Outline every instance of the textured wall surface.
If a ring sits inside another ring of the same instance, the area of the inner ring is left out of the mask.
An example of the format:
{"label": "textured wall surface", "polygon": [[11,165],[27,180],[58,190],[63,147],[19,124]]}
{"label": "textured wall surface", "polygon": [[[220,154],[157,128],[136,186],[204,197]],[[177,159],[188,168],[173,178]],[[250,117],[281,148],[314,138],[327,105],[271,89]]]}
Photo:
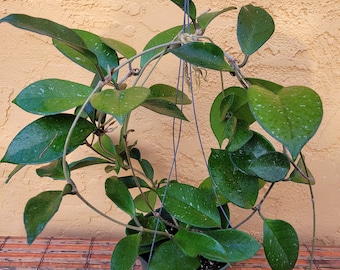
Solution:
{"label": "textured wall surface", "polygon": [[[270,41],[253,56],[244,71],[246,75],[268,79],[284,85],[305,85],[319,92],[324,104],[324,119],[318,132],[305,148],[304,153],[317,182],[314,188],[317,216],[317,244],[340,245],[340,92],[338,88],[340,84],[340,57],[339,50],[340,2],[335,0],[283,1],[251,1],[265,8],[272,14],[276,23],[276,30]],[[159,32],[182,22],[182,12],[168,0],[135,1],[131,0],[92,1],[88,0],[0,0],[0,16],[3,17],[11,13],[22,13],[47,18],[74,28],[89,30],[101,36],[114,38],[128,43],[140,51],[149,39]],[[91,82],[91,75],[63,57],[51,44],[50,39],[15,28],[7,24],[0,24],[0,155],[3,155],[12,138],[28,123],[37,117],[26,113],[10,102],[28,84],[44,78],[63,78],[86,84]],[[25,235],[23,223],[23,210],[28,199],[43,191],[61,189],[65,183],[35,176],[35,166],[28,166],[18,173],[7,185],[3,183],[14,165],[0,163],[0,235]],[[124,229],[100,217],[74,197],[69,196],[64,199],[59,211],[43,232],[44,236],[118,237],[123,234]],[[308,186],[278,184],[264,206],[263,213],[269,218],[279,218],[288,221],[296,228],[302,243],[309,243],[312,235],[312,212]],[[143,156],[157,163],[156,172],[157,177],[166,177],[170,166],[171,158],[171,140],[165,139],[171,135],[171,119],[154,114],[145,110],[139,110],[133,117],[132,125],[136,132],[131,135],[140,137],[139,148],[144,149]],[[180,179],[187,182],[198,181],[207,175],[196,135],[192,111],[188,110],[187,116],[192,122],[184,124],[181,147],[182,153],[179,157]],[[120,218],[125,216],[105,198],[104,183],[107,176],[102,167],[97,169],[85,169],[73,175],[81,193],[97,207],[110,216]],[[219,88],[214,82],[217,76],[214,72],[209,72],[210,77],[195,91],[196,104],[199,110],[197,115],[206,152],[217,144],[211,133],[208,123],[209,107]],[[207,34],[218,44],[236,57],[240,57],[234,30],[237,12],[230,12],[223,15],[212,24]],[[171,56],[166,56],[170,64],[160,66],[158,75],[151,78],[151,82],[160,81],[175,85],[178,60]],[[239,7],[249,1],[215,1],[195,0],[199,13],[208,9],[217,10],[233,4]],[[256,218],[244,227],[255,236],[260,236],[262,230],[260,220]],[[235,223],[247,214],[245,210],[231,216]],[[77,151],[72,157],[82,157],[82,151]],[[230,85],[237,83],[230,77]]]}

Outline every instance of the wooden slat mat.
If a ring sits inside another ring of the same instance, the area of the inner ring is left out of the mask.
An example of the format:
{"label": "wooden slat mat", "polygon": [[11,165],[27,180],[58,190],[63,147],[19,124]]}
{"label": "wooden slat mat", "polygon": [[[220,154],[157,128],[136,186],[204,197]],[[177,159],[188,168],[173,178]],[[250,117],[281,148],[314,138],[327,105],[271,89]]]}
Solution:
{"label": "wooden slat mat", "polygon": [[[116,240],[95,239],[55,238],[38,238],[32,245],[28,247],[25,238],[17,237],[0,237],[0,269],[6,270],[19,269],[39,269],[43,270],[54,269],[110,269],[110,260],[112,251],[117,243]],[[340,269],[340,247],[317,247],[315,251],[315,256],[313,268],[317,270],[332,269]],[[253,270],[270,269],[264,257],[263,249],[253,258],[244,262],[233,264],[231,269]],[[301,246],[298,260],[295,269],[309,269],[310,248],[305,246]],[[141,270],[140,264],[137,260],[134,270]]]}

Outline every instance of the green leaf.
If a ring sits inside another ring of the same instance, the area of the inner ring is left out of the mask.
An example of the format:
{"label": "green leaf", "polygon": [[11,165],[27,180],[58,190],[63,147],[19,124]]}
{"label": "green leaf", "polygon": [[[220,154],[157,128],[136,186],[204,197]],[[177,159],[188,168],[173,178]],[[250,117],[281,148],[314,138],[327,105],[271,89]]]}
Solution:
{"label": "green leaf", "polygon": [[[142,212],[150,212],[151,210],[149,206],[150,205],[153,209],[154,207],[156,202],[157,194],[153,191],[147,191],[143,193],[145,195],[139,194],[139,195],[135,197],[134,202],[135,205],[138,210]],[[145,200],[146,197],[147,202]],[[148,202],[148,204],[146,203]]]}
{"label": "green leaf", "polygon": [[154,170],[151,164],[148,160],[142,159],[140,162],[141,168],[142,166],[143,171],[148,179],[153,180],[154,176]]}
{"label": "green leaf", "polygon": [[17,105],[24,110],[31,113],[38,114],[47,115],[59,113],[76,107],[82,105],[93,90],[92,88],[84,85],[69,81],[57,79],[45,79],[31,84],[21,91],[17,97],[12,101]]}
{"label": "green leaf", "polygon": [[177,218],[177,219],[193,226],[204,228],[216,227],[220,227],[220,218],[219,213],[217,209],[205,195],[204,191],[188,185],[173,182],[169,184],[165,194],[165,187],[160,188],[157,192],[161,200],[164,200],[164,206],[168,212]]}
{"label": "green leaf", "polygon": [[182,104],[184,105],[191,104],[191,100],[190,99],[186,94],[179,90],[171,86],[163,84],[157,84],[150,87],[150,91],[151,91],[150,95],[147,100],[152,99],[161,99],[166,100],[175,104]]}
{"label": "green leaf", "polygon": [[65,56],[75,63],[89,71],[94,73],[97,74],[99,67],[98,60],[93,61],[93,59],[83,52],[75,49],[67,44],[56,39],[52,39],[53,45]]}
{"label": "green leaf", "polygon": [[263,238],[263,244],[266,257],[270,265],[273,270],[288,270],[293,269],[298,257],[299,249],[299,243],[297,235],[293,227],[288,223],[284,221],[280,220],[276,220],[264,219]]}
{"label": "green leaf", "polygon": [[[255,120],[249,109],[248,102],[247,93],[243,88],[239,87],[229,87],[217,95],[211,107],[210,116],[210,125],[217,140],[221,148],[222,143],[227,137],[227,122],[231,115],[235,116],[239,120],[241,120],[250,125],[250,124],[254,122]],[[233,102],[230,106],[229,102]]]}
{"label": "green leaf", "polygon": [[119,181],[118,177],[113,176],[107,179],[106,178],[105,187],[106,195],[122,210],[131,216],[133,216],[136,214],[133,199],[126,186],[120,181]]}
{"label": "green leaf", "polygon": [[139,234],[132,234],[127,236],[126,236],[119,241],[115,247],[112,254],[111,261],[111,270],[130,270],[132,269],[138,255],[138,252],[139,244],[141,240],[141,235]]}
{"label": "green leaf", "polygon": [[232,71],[232,69],[229,65],[224,58],[224,53],[222,49],[216,45],[212,43],[191,42],[181,46],[177,48],[171,49],[169,51],[181,59],[192,64],[196,66],[221,71]]}
{"label": "green leaf", "polygon": [[290,162],[287,156],[279,152],[270,152],[262,155],[250,164],[249,169],[253,171],[258,177],[266,181],[272,182],[276,182],[284,179],[288,172],[290,168]]}
{"label": "green leaf", "polygon": [[290,180],[296,183],[309,184],[314,185],[315,183],[315,179],[310,171],[307,167],[304,161],[304,157],[303,156],[298,160],[297,167],[300,169],[303,174],[309,178],[309,180],[302,176],[300,172],[296,169],[293,170],[289,177]]}
{"label": "green leaf", "polygon": [[47,224],[58,210],[62,200],[63,195],[65,194],[64,191],[45,191],[30,199],[27,203],[25,207],[24,214],[24,221],[27,237],[27,242],[29,246],[43,230]]}
{"label": "green leaf", "polygon": [[255,78],[246,78],[246,82],[247,80],[251,85],[255,85],[260,86],[267,89],[273,91],[271,92],[277,93],[284,87],[280,85],[273,82],[261,79]]}
{"label": "green leaf", "polygon": [[[106,74],[108,66],[111,69],[117,67],[119,63],[119,60],[116,51],[111,48],[104,43],[99,36],[96,35],[90,32],[82,30],[74,30],[83,40],[85,43],[87,47],[92,53],[96,55],[98,62]],[[117,78],[117,73],[115,73],[114,80],[118,79]]]}
{"label": "green leaf", "polygon": [[249,106],[254,116],[261,126],[272,136],[287,147],[293,157],[294,161],[303,147],[315,133],[321,122],[323,112],[321,100],[317,93],[308,87],[298,86],[285,87],[276,93],[256,85],[251,85],[248,90]]}
{"label": "green leaf", "polygon": [[237,29],[237,35],[238,41],[243,53],[247,55],[250,55],[257,51],[271,36],[273,34],[275,27],[274,22],[271,16],[264,9],[248,4],[250,5],[243,6],[240,11],[238,16]]}
{"label": "green leaf", "polygon": [[109,38],[105,38],[101,37],[101,41],[105,43],[105,45],[118,52],[123,56],[128,59],[136,55],[136,50],[130,46],[120,41],[113,39]]}
{"label": "green leaf", "polygon": [[[180,26],[176,26],[166,30],[158,34],[151,39],[146,45],[143,50],[144,51],[148,50],[159,45],[168,43],[175,39],[178,34],[183,31],[183,27],[181,24]],[[162,52],[163,50],[166,55],[167,51],[164,51],[167,48],[164,46],[165,47],[158,48],[145,53],[141,56],[140,65],[142,68],[152,59],[158,54]],[[194,29],[191,24],[190,32],[193,33]]]}
{"label": "green leaf", "polygon": [[148,270],[179,270],[177,269],[186,270],[197,270],[200,265],[200,261],[198,257],[193,258],[184,254],[182,251],[174,241],[170,240],[165,242],[158,247],[155,251],[152,257],[149,265]]}
{"label": "green leaf", "polygon": [[6,184],[10,181],[13,176],[25,166],[26,165],[22,165],[20,164],[16,166],[11,172],[8,176],[6,180],[5,181]]}
{"label": "green leaf", "polygon": [[[133,176],[122,176],[124,177],[119,177],[119,180],[123,183],[129,188],[133,188],[137,187],[137,185],[135,181]],[[140,187],[150,188],[148,184],[143,180],[141,178],[137,177],[137,181],[138,181]]]}
{"label": "green leaf", "polygon": [[173,103],[169,101],[161,99],[146,99],[148,100],[144,101],[142,105],[146,108],[155,112],[163,115],[172,117],[187,121],[187,119],[181,110]]}
{"label": "green leaf", "polygon": [[111,159],[115,158],[116,154],[116,149],[111,138],[106,134],[104,134],[99,137],[97,142],[93,145],[94,150],[95,150],[103,156],[107,158]]}
{"label": "green leaf", "polygon": [[212,178],[218,189],[229,201],[240,207],[249,209],[253,207],[256,201],[258,194],[259,187],[258,178],[244,174],[237,170],[233,165],[230,160],[226,151],[217,149],[212,149],[208,162]]}
{"label": "green leaf", "polygon": [[[152,216],[144,216],[141,214],[137,214],[136,218],[137,218],[140,224],[143,228],[147,228],[147,229],[160,231],[165,232],[166,228],[165,224],[156,217],[151,215]],[[141,233],[142,238],[139,246],[143,246],[143,250],[145,248],[146,252],[150,251],[151,246],[154,241],[156,242],[169,238],[165,235],[162,235],[158,234],[155,239],[155,237],[154,233],[146,232]],[[131,229],[127,228],[126,231],[127,235],[139,233],[138,231]],[[133,226],[137,226],[135,222],[135,219],[131,219],[128,224]],[[163,218],[163,213],[162,216]]]}
{"label": "green leaf", "polygon": [[232,6],[232,7],[225,8],[219,11],[213,12],[211,12],[205,13],[201,15],[197,18],[197,23],[198,21],[199,27],[203,30],[205,30],[210,23],[218,16],[223,13],[227,11],[234,10],[238,8]]}
{"label": "green leaf", "polygon": [[117,120],[121,124],[122,124],[126,115],[143,103],[150,94],[150,89],[143,87],[132,87],[121,91],[113,90],[110,89],[102,91],[93,95],[90,101],[93,107],[103,112],[113,115]]}
{"label": "green leaf", "polygon": [[[59,114],[55,115],[47,116],[38,119],[28,125],[17,134],[10,144],[5,155],[0,162],[5,162],[17,164],[40,164],[49,162],[62,157],[65,141],[69,130],[75,118],[75,115],[65,114]],[[95,130],[95,126],[91,123],[80,117],[76,125],[69,144],[68,153],[72,152],[76,148],[83,143],[86,138]]]}
{"label": "green leaf", "polygon": [[252,163],[256,161],[259,157],[269,152],[275,151],[275,149],[269,141],[263,136],[257,132],[253,131],[253,135],[251,139],[242,147],[236,151],[229,154],[231,160],[233,164],[237,169],[246,174],[253,175],[255,176],[255,174],[249,167]]}
{"label": "green leaf", "polygon": [[[37,175],[38,175],[41,177],[48,177],[52,178],[56,180],[65,180],[65,178],[62,163],[62,158],[60,158],[48,164],[37,169],[36,170]],[[68,170],[68,175],[70,175],[69,171]]]}
{"label": "green leaf", "polygon": [[91,51],[87,49],[86,45],[80,36],[72,30],[64,26],[54,22],[46,19],[33,17],[23,14],[11,14],[0,20],[0,23],[7,22],[18,28],[30,31],[43,35],[45,35],[67,44],[88,58],[94,63],[98,63],[96,57]]}
{"label": "green leaf", "polygon": [[227,131],[227,136],[229,139],[228,145],[227,145],[226,149],[228,152],[232,152],[237,150],[239,149],[247,143],[251,138],[253,134],[249,129],[249,127],[246,122],[242,121],[238,121],[233,115],[227,122],[226,133]]}
{"label": "green leaf", "polygon": [[196,257],[200,255],[210,260],[222,262],[227,262],[228,260],[227,253],[223,246],[215,239],[206,234],[199,232],[188,231],[184,229],[180,229],[175,235],[173,239],[175,242],[181,249],[183,253],[191,257]]}
{"label": "green leaf", "polygon": [[[197,19],[196,18],[196,8],[194,3],[190,0],[189,1],[183,0],[170,0],[178,6],[193,20]],[[188,6],[185,6],[186,5]]]}
{"label": "green leaf", "polygon": [[229,229],[224,230],[215,230],[204,232],[208,235],[213,238],[220,243],[223,247],[226,253],[228,259],[228,263],[238,262],[241,261],[246,260],[251,258],[257,253],[261,246],[259,242],[255,238],[244,232],[239,230]]}
{"label": "green leaf", "polygon": [[89,157],[76,161],[73,162],[69,165],[70,171],[85,167],[99,164],[112,163],[108,161],[108,160],[95,157]]}

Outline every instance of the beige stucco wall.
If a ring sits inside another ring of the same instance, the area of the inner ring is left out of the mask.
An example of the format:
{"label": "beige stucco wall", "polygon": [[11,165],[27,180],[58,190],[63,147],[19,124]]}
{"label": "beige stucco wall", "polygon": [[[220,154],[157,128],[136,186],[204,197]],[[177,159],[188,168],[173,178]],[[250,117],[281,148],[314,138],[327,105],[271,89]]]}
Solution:
{"label": "beige stucco wall", "polygon": [[[314,187],[317,215],[317,244],[340,245],[340,92],[338,88],[340,84],[340,57],[339,50],[340,2],[333,0],[285,1],[267,0],[251,2],[266,8],[273,16],[276,23],[276,32],[268,44],[252,57],[245,71],[247,75],[258,76],[286,85],[302,84],[315,89],[320,95],[324,103],[324,118],[319,131],[306,147],[304,153],[317,182]],[[69,27],[90,30],[102,36],[115,38],[127,42],[140,51],[148,40],[160,31],[182,23],[181,11],[167,0],[134,1],[130,0],[93,1],[87,0],[0,0],[0,16],[3,17],[11,13],[26,13],[30,15],[44,17],[64,24]],[[52,46],[48,38],[14,28],[7,24],[0,24],[0,155],[3,155],[12,138],[31,120],[37,117],[26,114],[10,102],[27,84],[45,78],[63,78],[86,84],[90,83],[91,75],[66,59]],[[43,191],[63,188],[64,182],[40,178],[35,175],[35,166],[25,168],[14,177],[9,184],[4,184],[6,177],[15,165],[0,164],[0,235],[25,235],[23,223],[23,209],[28,199]],[[65,198],[60,210],[44,230],[43,236],[117,237],[123,235],[123,229],[99,217],[76,198],[70,196]],[[302,243],[310,243],[312,231],[311,205],[307,186],[279,184],[264,206],[264,214],[270,218],[280,218],[289,222],[296,228]],[[134,135],[140,137],[140,148],[144,149],[144,157],[157,162],[157,177],[165,177],[169,168],[171,157],[171,143],[164,138],[171,135],[171,120],[141,109],[134,117],[132,125],[136,131]],[[104,196],[104,183],[106,175],[102,168],[90,168],[77,173],[73,176],[84,196],[96,206],[109,215],[118,218],[124,216]],[[192,122],[184,124],[181,148],[185,153],[179,157],[180,167],[184,169],[179,177],[185,181],[199,180],[206,175],[193,125],[193,115],[189,112],[188,117]],[[212,77],[206,82],[202,81],[201,88],[196,90],[196,104],[200,110],[198,114],[204,145],[207,151],[217,145],[208,126],[209,107],[214,96],[220,89],[214,85],[215,72],[208,72]],[[234,27],[237,12],[230,12],[221,16],[207,33],[222,47],[238,56]],[[239,7],[249,1],[196,0],[196,5],[201,12],[210,7],[214,10],[233,4]],[[151,80],[160,79],[175,85],[177,66],[166,65],[160,68],[161,74]],[[260,237],[262,229],[258,218],[243,228]],[[245,215],[242,211],[231,216],[235,222]],[[168,60],[178,62],[167,55]],[[80,151],[72,156],[83,155]],[[237,83],[231,79],[230,84]]]}

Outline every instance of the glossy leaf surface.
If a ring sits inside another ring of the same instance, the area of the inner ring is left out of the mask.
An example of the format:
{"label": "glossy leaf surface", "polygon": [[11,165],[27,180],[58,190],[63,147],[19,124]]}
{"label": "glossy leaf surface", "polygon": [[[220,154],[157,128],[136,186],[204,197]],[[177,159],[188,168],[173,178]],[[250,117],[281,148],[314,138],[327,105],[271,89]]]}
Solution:
{"label": "glossy leaf surface", "polygon": [[91,87],[73,82],[59,79],[46,79],[31,84],[22,90],[19,95],[12,101],[17,105],[24,110],[31,113],[38,114],[47,115],[59,113],[76,107],[82,105],[93,90]]}
{"label": "glossy leaf surface", "polygon": [[250,176],[242,173],[235,168],[231,162],[226,151],[213,148],[208,162],[211,173],[212,178],[216,185],[218,190],[231,202],[240,207],[245,208],[252,208],[256,201],[258,194],[259,186],[257,177]]}
{"label": "glossy leaf surface", "polygon": [[270,38],[273,33],[275,28],[273,19],[264,9],[248,4],[250,5],[243,6],[240,11],[238,16],[237,29],[237,36],[239,44],[244,54],[249,55],[253,54],[255,52]]}
{"label": "glossy leaf surface", "polygon": [[185,105],[187,104],[191,104],[191,100],[190,99],[186,94],[179,90],[171,86],[163,84],[155,84],[150,87],[150,91],[151,91],[150,95],[147,100],[152,99],[161,99],[166,100],[175,104],[181,104]]}
{"label": "glossy leaf surface", "polygon": [[288,148],[294,160],[295,160],[302,148],[315,133],[321,122],[323,112],[320,97],[310,88],[302,86],[285,87],[276,93],[264,88],[254,85],[252,85],[248,90],[249,106],[254,116],[261,126],[272,136]]}
{"label": "glossy leaf surface", "polygon": [[243,121],[237,120],[237,118],[233,116],[227,121],[226,128],[227,138],[228,136],[229,140],[226,150],[229,152],[233,152],[239,149],[247,143],[251,138],[253,134],[249,129],[248,125]]}
{"label": "glossy leaf surface", "polygon": [[149,186],[144,180],[139,177],[136,177],[136,179],[137,180],[135,181],[133,176],[122,176],[124,177],[119,177],[119,180],[123,183],[129,188],[132,188],[137,187],[137,186],[136,182],[137,181],[139,185],[139,186],[143,187],[148,188]]}
{"label": "glossy leaf surface", "polygon": [[102,42],[103,42],[109,47],[118,52],[126,58],[128,59],[136,55],[136,50],[130,46],[120,41],[113,39],[109,38],[105,38],[101,37]]}
{"label": "glossy leaf surface", "polygon": [[149,95],[151,91],[147,88],[141,87],[134,87],[119,91],[110,89],[102,91],[93,95],[90,102],[94,108],[103,112],[113,115],[121,125],[123,123],[125,116],[144,102]]}
{"label": "glossy leaf surface", "polygon": [[141,235],[139,234],[133,234],[126,236],[119,241],[115,247],[111,257],[111,270],[130,270],[132,269],[138,255],[138,250],[139,244],[141,240]]}
{"label": "glossy leaf surface", "polygon": [[93,146],[94,149],[103,156],[107,158],[111,159],[115,158],[116,154],[116,149],[111,138],[106,134],[102,134],[98,139],[98,140]]}
{"label": "glossy leaf surface", "polygon": [[103,159],[95,157],[89,157],[76,161],[72,162],[69,166],[69,167],[71,171],[74,170],[85,167],[94,165],[101,164],[109,163],[110,162],[105,159]]}
{"label": "glossy leaf surface", "polygon": [[246,78],[247,81],[252,85],[256,85],[267,89],[273,91],[271,92],[278,93],[283,87],[283,86],[273,82],[261,79],[255,78]]}
{"label": "glossy leaf surface", "polygon": [[216,45],[212,43],[191,42],[178,47],[179,48],[170,49],[171,54],[172,53],[181,59],[193,65],[205,68],[221,71],[232,71],[232,69],[229,65],[224,58],[224,54],[223,50]]}
{"label": "glossy leaf surface", "polygon": [[184,229],[180,229],[175,235],[173,239],[175,242],[181,249],[183,253],[191,257],[195,257],[200,255],[210,260],[224,262],[228,261],[227,253],[223,246],[215,239],[206,234],[200,232],[196,232],[190,231]]}
{"label": "glossy leaf surface", "polygon": [[[202,227],[200,228],[219,227],[220,225],[220,218],[219,213],[216,207],[211,203],[210,199],[206,197],[203,191],[191,186],[174,182],[169,184],[164,201],[164,205],[166,209],[170,214],[174,215],[177,219],[193,226]],[[161,200],[163,200],[165,190],[165,186],[157,191],[158,194]]]}
{"label": "glossy leaf surface", "polygon": [[108,178],[105,183],[105,187],[106,195],[122,210],[127,213],[131,216],[133,216],[137,213],[135,211],[135,207],[132,196],[131,195],[128,190],[127,186],[122,183],[117,177],[113,176],[109,178]]}
{"label": "glossy leaf surface", "polygon": [[70,191],[70,185],[66,185],[64,191],[47,191],[43,192],[32,198],[28,201],[25,207],[24,214],[24,221],[27,237],[27,242],[29,246],[43,230],[47,224],[55,214],[58,211],[63,195]]}
{"label": "glossy leaf surface", "polygon": [[288,270],[293,269],[298,257],[299,249],[299,243],[297,235],[293,227],[288,223],[284,221],[280,220],[276,220],[264,219],[263,238],[263,244],[266,257],[272,269],[277,270]]}
{"label": "glossy leaf surface", "polygon": [[241,261],[246,260],[253,257],[257,253],[261,246],[259,242],[255,238],[244,232],[239,230],[229,229],[224,230],[215,230],[207,231],[206,234],[213,238],[221,244],[225,250],[229,263],[237,262]]}
{"label": "glossy leaf surface", "polygon": [[227,138],[227,121],[232,115],[238,119],[243,121],[249,125],[254,122],[254,118],[249,109],[248,103],[247,93],[243,88],[239,87],[229,87],[217,95],[211,107],[210,114],[210,124],[214,134],[221,147],[223,141]]}
{"label": "glossy leaf surface", "polygon": [[46,19],[33,17],[23,14],[10,14],[0,20],[0,22],[7,22],[11,24],[16,27],[43,35],[45,35],[60,41],[67,44],[90,59],[93,63],[97,62],[96,56],[89,50],[87,49],[86,45],[80,36],[78,35],[72,30],[64,26],[54,22]]}
{"label": "glossy leaf surface", "polygon": [[[68,114],[58,114],[56,115],[46,116],[38,119],[28,125],[17,134],[10,144],[5,155],[1,161],[16,164],[40,164],[52,161],[62,157],[65,141],[69,130],[76,116]],[[84,142],[85,139],[95,130],[95,126],[91,123],[82,118],[80,118],[75,128],[69,144],[68,152],[72,151]]]}
{"label": "glossy leaf surface", "polygon": [[288,157],[283,154],[279,152],[270,152],[262,155],[250,164],[249,169],[253,171],[258,177],[266,181],[273,182],[279,181],[284,179],[288,172],[290,168],[290,163]]}
{"label": "glossy leaf surface", "polygon": [[265,137],[258,133],[253,131],[253,135],[251,139],[241,148],[229,154],[231,160],[234,166],[239,170],[244,173],[255,176],[254,172],[248,167],[254,162],[261,156],[269,152],[275,151],[275,149],[269,141]]}
{"label": "glossy leaf surface", "polygon": [[144,100],[143,107],[144,107],[155,112],[163,115],[172,117],[187,121],[187,119],[181,110],[173,103],[169,101],[161,99],[149,99],[145,101]]}
{"label": "glossy leaf surface", "polygon": [[201,15],[197,18],[198,23],[201,29],[204,30],[208,27],[208,26],[216,17],[225,12],[228,11],[238,9],[235,7],[227,7],[229,8],[225,8],[219,11],[213,12],[208,12]]}
{"label": "glossy leaf surface", "polygon": [[171,240],[172,241],[167,241],[162,244],[157,248],[152,257],[151,261],[149,265],[148,270],[179,270],[177,269],[186,270],[196,270],[200,265],[200,261],[198,257],[192,257],[185,255],[175,242]]}

